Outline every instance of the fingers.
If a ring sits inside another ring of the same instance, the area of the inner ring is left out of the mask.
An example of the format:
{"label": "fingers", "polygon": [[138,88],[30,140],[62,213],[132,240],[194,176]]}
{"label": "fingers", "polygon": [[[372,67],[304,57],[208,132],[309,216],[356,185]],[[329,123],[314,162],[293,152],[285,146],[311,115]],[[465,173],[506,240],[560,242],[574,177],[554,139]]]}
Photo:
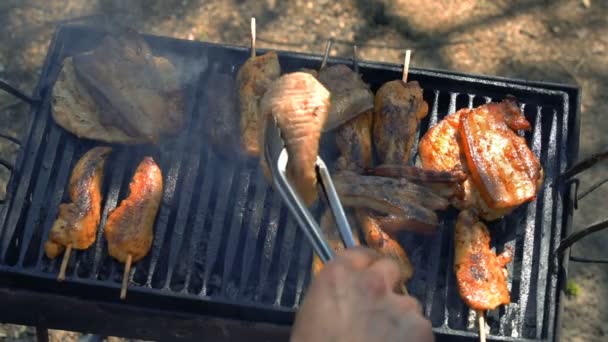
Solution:
{"label": "fingers", "polygon": [[382,279],[387,289],[391,289],[395,288],[397,284],[401,281],[401,271],[399,266],[397,262],[392,259],[386,258],[381,258],[372,264],[367,271],[371,277]]}
{"label": "fingers", "polygon": [[380,255],[376,252],[368,248],[360,247],[357,247],[348,249],[342,254],[337,257],[333,263],[333,265],[345,267],[350,270],[359,271],[364,270],[380,258]]}

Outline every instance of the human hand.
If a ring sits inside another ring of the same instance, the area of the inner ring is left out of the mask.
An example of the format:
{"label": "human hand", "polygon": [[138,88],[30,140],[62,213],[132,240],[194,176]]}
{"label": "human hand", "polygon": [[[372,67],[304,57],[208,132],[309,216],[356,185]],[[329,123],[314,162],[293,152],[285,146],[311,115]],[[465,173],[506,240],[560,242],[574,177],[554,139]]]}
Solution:
{"label": "human hand", "polygon": [[392,260],[380,257],[377,253],[369,249],[359,247],[348,250],[327,264],[313,281],[301,307],[297,314],[291,337],[291,342],[299,342],[380,341],[385,342],[400,341],[434,341],[430,322],[422,315],[420,306],[414,298],[394,293],[393,290],[399,281],[400,273],[398,265]]}

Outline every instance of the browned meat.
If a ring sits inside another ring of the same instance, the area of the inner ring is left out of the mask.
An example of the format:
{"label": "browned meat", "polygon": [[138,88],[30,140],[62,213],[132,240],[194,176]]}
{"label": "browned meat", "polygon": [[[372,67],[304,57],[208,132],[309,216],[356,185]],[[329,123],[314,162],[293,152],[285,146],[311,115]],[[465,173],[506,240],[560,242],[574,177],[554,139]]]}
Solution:
{"label": "browned meat", "polygon": [[460,118],[471,110],[468,109],[462,109],[447,116],[424,135],[419,144],[419,153],[423,168],[441,172],[452,172],[456,170],[463,172],[467,175],[467,179],[462,183],[462,188],[461,195],[451,199],[454,206],[460,209],[471,208],[475,208],[481,217],[487,220],[494,220],[507,214],[511,209],[506,210],[500,209],[490,208],[480,195],[476,187],[473,183],[470,177],[470,173],[464,152],[462,148],[462,141],[459,131]]}
{"label": "browned meat", "polygon": [[403,229],[422,230],[426,231],[433,230],[438,224],[438,218],[433,210],[445,209],[450,204],[447,200],[430,189],[410,182],[404,179],[397,179],[373,176],[364,176],[351,172],[338,172],[333,177],[333,181],[343,206],[370,209],[382,214],[399,216],[402,223],[408,223]]}
{"label": "browned meat", "polygon": [[101,192],[105,162],[111,151],[110,147],[96,147],[85,153],[77,163],[71,175],[68,187],[71,203],[60,205],[58,216],[51,229],[48,240],[44,246],[47,257],[53,259],[63,252],[69,244],[75,249],[88,249],[96,239],[97,228],[100,222],[102,197]]}
{"label": "browned meat", "polygon": [[318,80],[331,92],[331,107],[328,118],[323,129],[325,131],[333,130],[357,116],[373,108],[374,97],[368,85],[362,80],[360,76],[345,65],[338,64],[321,69],[318,73]]}
{"label": "browned meat", "polygon": [[382,255],[395,260],[399,265],[401,270],[402,280],[405,284],[413,275],[414,269],[404,249],[397,242],[384,232],[375,216],[366,210],[356,210],[356,215],[361,227],[367,245],[377,251]]}
{"label": "browned meat", "polygon": [[373,131],[374,141],[378,155],[381,164],[389,164],[404,165],[408,164],[420,120],[428,114],[428,104],[423,100],[421,87],[415,81],[406,83],[400,80],[386,82],[376,93],[374,104],[374,116]]}
{"label": "browned meat", "polygon": [[412,182],[419,184],[441,183],[454,184],[460,183],[467,179],[467,174],[461,170],[445,171],[438,171],[421,168],[415,166],[399,165],[389,165],[386,164],[371,168],[366,169],[366,174],[385,177],[400,178],[404,178]]}
{"label": "browned meat", "polygon": [[240,114],[240,124],[241,144],[243,149],[248,155],[255,156],[259,156],[263,150],[263,137],[265,129],[265,122],[260,109],[260,103],[264,95],[272,83],[279,78],[281,72],[277,54],[274,52],[269,52],[263,55],[249,58],[240,69],[237,76],[237,82],[239,98]]}
{"label": "browned meat", "polygon": [[[74,56],[73,63],[76,79],[94,101],[97,108],[96,113],[76,114],[88,118],[82,126],[67,110],[58,110],[54,115],[56,121],[65,128],[80,136],[114,142],[111,138],[95,131],[91,137],[90,125],[106,127],[110,126],[121,131],[132,139],[125,139],[128,144],[142,141],[155,142],[163,135],[177,133],[184,124],[183,98],[174,66],[162,57],[155,58],[143,38],[136,32],[128,30],[118,35],[107,35],[96,49],[90,52]],[[55,98],[55,102],[61,101],[61,96]],[[67,76],[62,79],[69,80],[71,76]],[[81,95],[77,93],[71,95],[77,97]],[[61,87],[64,83],[60,83],[55,86]]]}
{"label": "browned meat", "polygon": [[[336,255],[340,255],[346,248],[340,236],[337,226],[333,217],[331,211],[327,210],[321,218],[320,227],[325,237]],[[323,267],[323,263],[316,253],[313,254],[312,271],[313,275],[317,275]],[[357,245],[360,244],[358,235],[355,228],[354,222],[348,216],[350,225],[353,230],[353,236]]]}
{"label": "browned meat", "polygon": [[149,252],[153,239],[153,227],[160,204],[163,190],[163,183],[161,170],[151,157],[146,157],[138,166],[129,187],[129,196],[123,200],[117,208],[110,213],[104,231],[108,246],[108,254],[124,264],[130,254],[133,262],[140,260]]}
{"label": "browned meat", "polygon": [[371,131],[373,114],[371,110],[352,119],[340,127],[336,131],[336,143],[341,155],[337,162],[336,169],[342,170],[361,171],[372,166],[372,140]]}
{"label": "browned meat", "polygon": [[287,168],[287,175],[306,204],[311,204],[317,199],[317,177],[315,164],[318,156],[319,142],[322,128],[326,121],[330,104],[330,94],[324,86],[308,73],[297,72],[284,75],[272,84],[264,96],[262,103],[262,112],[266,118],[275,117],[283,138],[289,157]]}
{"label": "browned meat", "polygon": [[504,266],[512,260],[511,250],[507,250],[502,254],[498,256],[490,249],[490,236],[487,227],[469,210],[464,210],[459,214],[455,230],[455,250],[454,267],[460,296],[469,307],[476,310],[492,310],[501,305],[510,303],[510,296],[507,284],[507,272]]}
{"label": "browned meat", "polygon": [[535,198],[543,180],[543,172],[539,161],[529,148],[524,138],[516,134],[515,130],[530,130],[530,124],[522,114],[514,100],[507,99],[500,103],[491,103],[464,113],[460,121],[459,130],[464,152],[473,182],[484,200],[490,208],[503,209],[511,209]]}

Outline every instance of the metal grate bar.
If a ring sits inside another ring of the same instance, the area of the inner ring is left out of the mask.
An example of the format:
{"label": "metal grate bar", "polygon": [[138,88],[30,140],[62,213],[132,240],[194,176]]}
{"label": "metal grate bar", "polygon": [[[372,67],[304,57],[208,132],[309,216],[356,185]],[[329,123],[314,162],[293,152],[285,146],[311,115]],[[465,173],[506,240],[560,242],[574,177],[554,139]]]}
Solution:
{"label": "metal grate bar", "polygon": [[[550,248],[550,239],[553,222],[552,210],[547,207],[552,207],[552,203],[554,196],[553,192],[554,188],[552,184],[543,187],[545,192],[542,195],[542,217],[540,241],[540,249],[538,257],[541,260],[549,260]],[[550,262],[539,262],[538,279],[536,293],[536,301],[537,305],[536,312],[536,337],[540,339],[543,329],[545,302],[545,298],[547,287],[547,276]],[[546,149],[548,152],[546,159],[543,165],[550,165],[544,169],[546,179],[555,179],[559,173],[557,161],[557,120],[557,116],[551,116],[551,127]],[[538,117],[542,116],[541,115],[539,106]]]}
{"label": "metal grate bar", "polygon": [[199,168],[200,158],[200,153],[194,153],[187,155],[189,160],[181,189],[181,193],[177,211],[177,215],[173,227],[170,244],[171,248],[169,252],[168,269],[165,281],[164,288],[169,289],[178,258],[179,253],[181,250],[184,239],[184,232],[186,225],[191,202],[194,191],[194,185]]}
{"label": "metal grate bar", "polygon": [[60,131],[54,126],[52,126],[48,138],[49,143],[45,145],[44,154],[43,152],[44,158],[42,162],[42,167],[36,178],[35,190],[33,194],[32,201],[33,201],[28,210],[24,233],[21,243],[22,247],[20,249],[19,258],[17,264],[19,266],[23,266],[23,261],[34,231],[38,227],[40,220],[40,211],[43,205],[44,194],[48,189],[49,178],[52,173],[54,161],[58,151],[57,147],[59,143]]}
{"label": "metal grate bar", "polygon": [[434,98],[431,109],[430,113],[429,124],[429,129],[436,125],[438,121],[438,109],[439,97],[440,93],[438,90],[434,91]]}
{"label": "metal grate bar", "polygon": [[214,153],[207,148],[203,148],[206,156],[204,163],[205,167],[203,175],[204,179],[201,187],[200,196],[193,223],[193,227],[200,227],[194,230],[193,236],[190,240],[188,259],[187,262],[188,264],[184,287],[184,291],[188,291],[190,284],[194,262],[197,252],[197,246],[200,242],[203,235],[205,224],[206,216],[208,212],[209,202],[211,195],[211,188],[216,175],[213,171],[214,164],[212,162],[213,160],[212,155]]}
{"label": "metal grate bar", "polygon": [[472,109],[474,105],[474,103],[475,95],[473,94],[468,94],[468,106],[466,106],[470,109]]}
{"label": "metal grate bar", "polygon": [[225,220],[228,200],[232,190],[232,185],[235,170],[233,166],[229,166],[224,170],[220,170],[221,177],[219,185],[218,197],[215,206],[211,231],[206,248],[205,268],[203,278],[203,286],[201,291],[201,295],[208,295],[208,283],[214,267],[216,263],[220,249],[220,243],[223,230],[225,226],[224,222]]}
{"label": "metal grate bar", "polygon": [[[287,277],[290,266],[293,253],[292,253],[294,246],[296,233],[299,228],[288,211],[287,222],[284,228],[284,232],[283,241],[281,245],[280,255],[278,261],[279,262],[278,271],[279,276],[276,287],[275,305],[280,305],[283,294],[285,282]],[[260,288],[258,293],[261,298],[263,288]],[[284,206],[284,210],[288,210]]]}
{"label": "metal grate bar", "polygon": [[[271,205],[269,215],[267,232],[264,240],[263,251],[263,255],[270,256],[274,256],[275,252],[275,248],[278,244],[276,242],[276,237],[279,229],[283,229],[283,227],[279,225],[281,205],[282,201],[278,194],[276,192],[272,192],[270,201]],[[266,288],[266,284],[273,261],[269,256],[261,258],[258,285],[260,290]],[[247,277],[241,279],[241,292],[247,283]],[[245,258],[247,254],[243,257]]]}
{"label": "metal grate bar", "polygon": [[[260,189],[263,185],[264,180],[259,179],[261,175],[243,165],[237,176],[236,187],[237,192],[232,217],[232,221],[230,226],[227,240],[228,246],[225,252],[222,279],[223,279],[222,294],[232,297],[236,297],[236,291],[230,291],[233,293],[227,293],[233,266],[235,262],[237,250],[239,246],[239,239],[243,225],[244,216],[248,213],[253,217],[257,211],[261,212],[260,204],[259,200],[263,191]],[[245,282],[251,270],[251,263],[254,256],[258,233],[260,229],[260,225],[254,222],[250,222],[247,228],[247,237],[245,241],[245,246],[241,271],[241,284]],[[252,173],[256,176],[255,196],[253,202],[248,202],[248,190],[250,189]]]}
{"label": "metal grate bar", "polygon": [[296,284],[296,289],[293,306],[295,308],[299,307],[299,304],[305,291],[306,281],[309,277],[313,277],[310,269],[312,254],[312,246],[308,243],[303,243],[304,235],[302,231],[298,229],[296,241],[300,241],[299,246],[299,253],[294,253],[297,258],[298,264]]}
{"label": "metal grate bar", "polygon": [[[518,331],[523,332],[528,303],[532,282],[532,270],[534,256],[535,234],[535,223],[538,199],[528,204],[524,226],[525,228],[523,239],[523,253],[521,267],[519,299],[519,312],[517,318],[519,327]],[[533,153],[540,159],[542,146],[542,112],[538,110],[532,137],[532,144],[531,148]],[[513,336],[517,338],[522,336]]]}
{"label": "metal grate bar", "polygon": [[[498,335],[505,336],[507,333],[507,328],[512,329],[514,306],[517,304],[511,303],[504,307],[504,312],[500,317],[499,322]],[[500,221],[496,230],[500,235],[508,235],[508,230],[513,229],[513,227],[521,227],[510,217],[506,217]],[[513,261],[506,265],[508,275],[507,280],[507,286],[510,294],[512,294],[513,289],[514,265],[516,261],[515,256],[513,256]],[[515,252],[516,242],[516,238],[504,243],[503,251],[510,247],[513,252]]]}

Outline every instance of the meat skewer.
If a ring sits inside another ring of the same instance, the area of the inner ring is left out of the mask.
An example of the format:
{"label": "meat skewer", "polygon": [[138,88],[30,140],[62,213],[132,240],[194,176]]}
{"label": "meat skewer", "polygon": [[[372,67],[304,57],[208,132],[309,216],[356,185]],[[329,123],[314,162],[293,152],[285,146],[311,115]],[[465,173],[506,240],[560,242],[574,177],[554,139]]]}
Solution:
{"label": "meat skewer", "polygon": [[454,239],[455,243],[454,270],[456,274],[458,290],[461,297],[466,304],[477,312],[479,323],[480,339],[485,340],[485,332],[484,311],[496,309],[498,306],[510,303],[510,297],[507,285],[507,273],[505,266],[512,260],[512,251],[508,249],[498,256],[490,249],[490,234],[487,228],[471,210],[464,210],[459,214],[456,224]]}
{"label": "meat skewer", "polygon": [[101,192],[105,163],[107,158],[111,151],[110,147],[95,147],[84,154],[77,163],[72,172],[68,187],[70,202],[59,205],[59,214],[52,227],[44,247],[46,256],[50,259],[56,258],[60,253],[64,252],[57,281],[63,281],[72,249],[84,250],[88,248],[94,243],[98,226],[100,221],[102,196]]}
{"label": "meat skewer", "polygon": [[241,145],[246,154],[255,157],[260,156],[263,146],[263,140],[265,125],[265,121],[260,110],[260,101],[272,83],[280,77],[280,66],[276,52],[272,51],[260,56],[256,56],[255,35],[255,18],[252,18],[251,25],[251,56],[241,67],[237,75],[237,81],[239,98],[240,118]]}
{"label": "meat skewer", "polygon": [[110,213],[104,231],[108,244],[108,254],[125,265],[121,290],[120,298],[125,300],[130,271],[132,263],[140,260],[149,252],[153,239],[153,227],[160,204],[163,191],[163,183],[161,170],[151,157],[146,157],[138,166],[130,183],[128,197],[122,201],[118,207]]}

